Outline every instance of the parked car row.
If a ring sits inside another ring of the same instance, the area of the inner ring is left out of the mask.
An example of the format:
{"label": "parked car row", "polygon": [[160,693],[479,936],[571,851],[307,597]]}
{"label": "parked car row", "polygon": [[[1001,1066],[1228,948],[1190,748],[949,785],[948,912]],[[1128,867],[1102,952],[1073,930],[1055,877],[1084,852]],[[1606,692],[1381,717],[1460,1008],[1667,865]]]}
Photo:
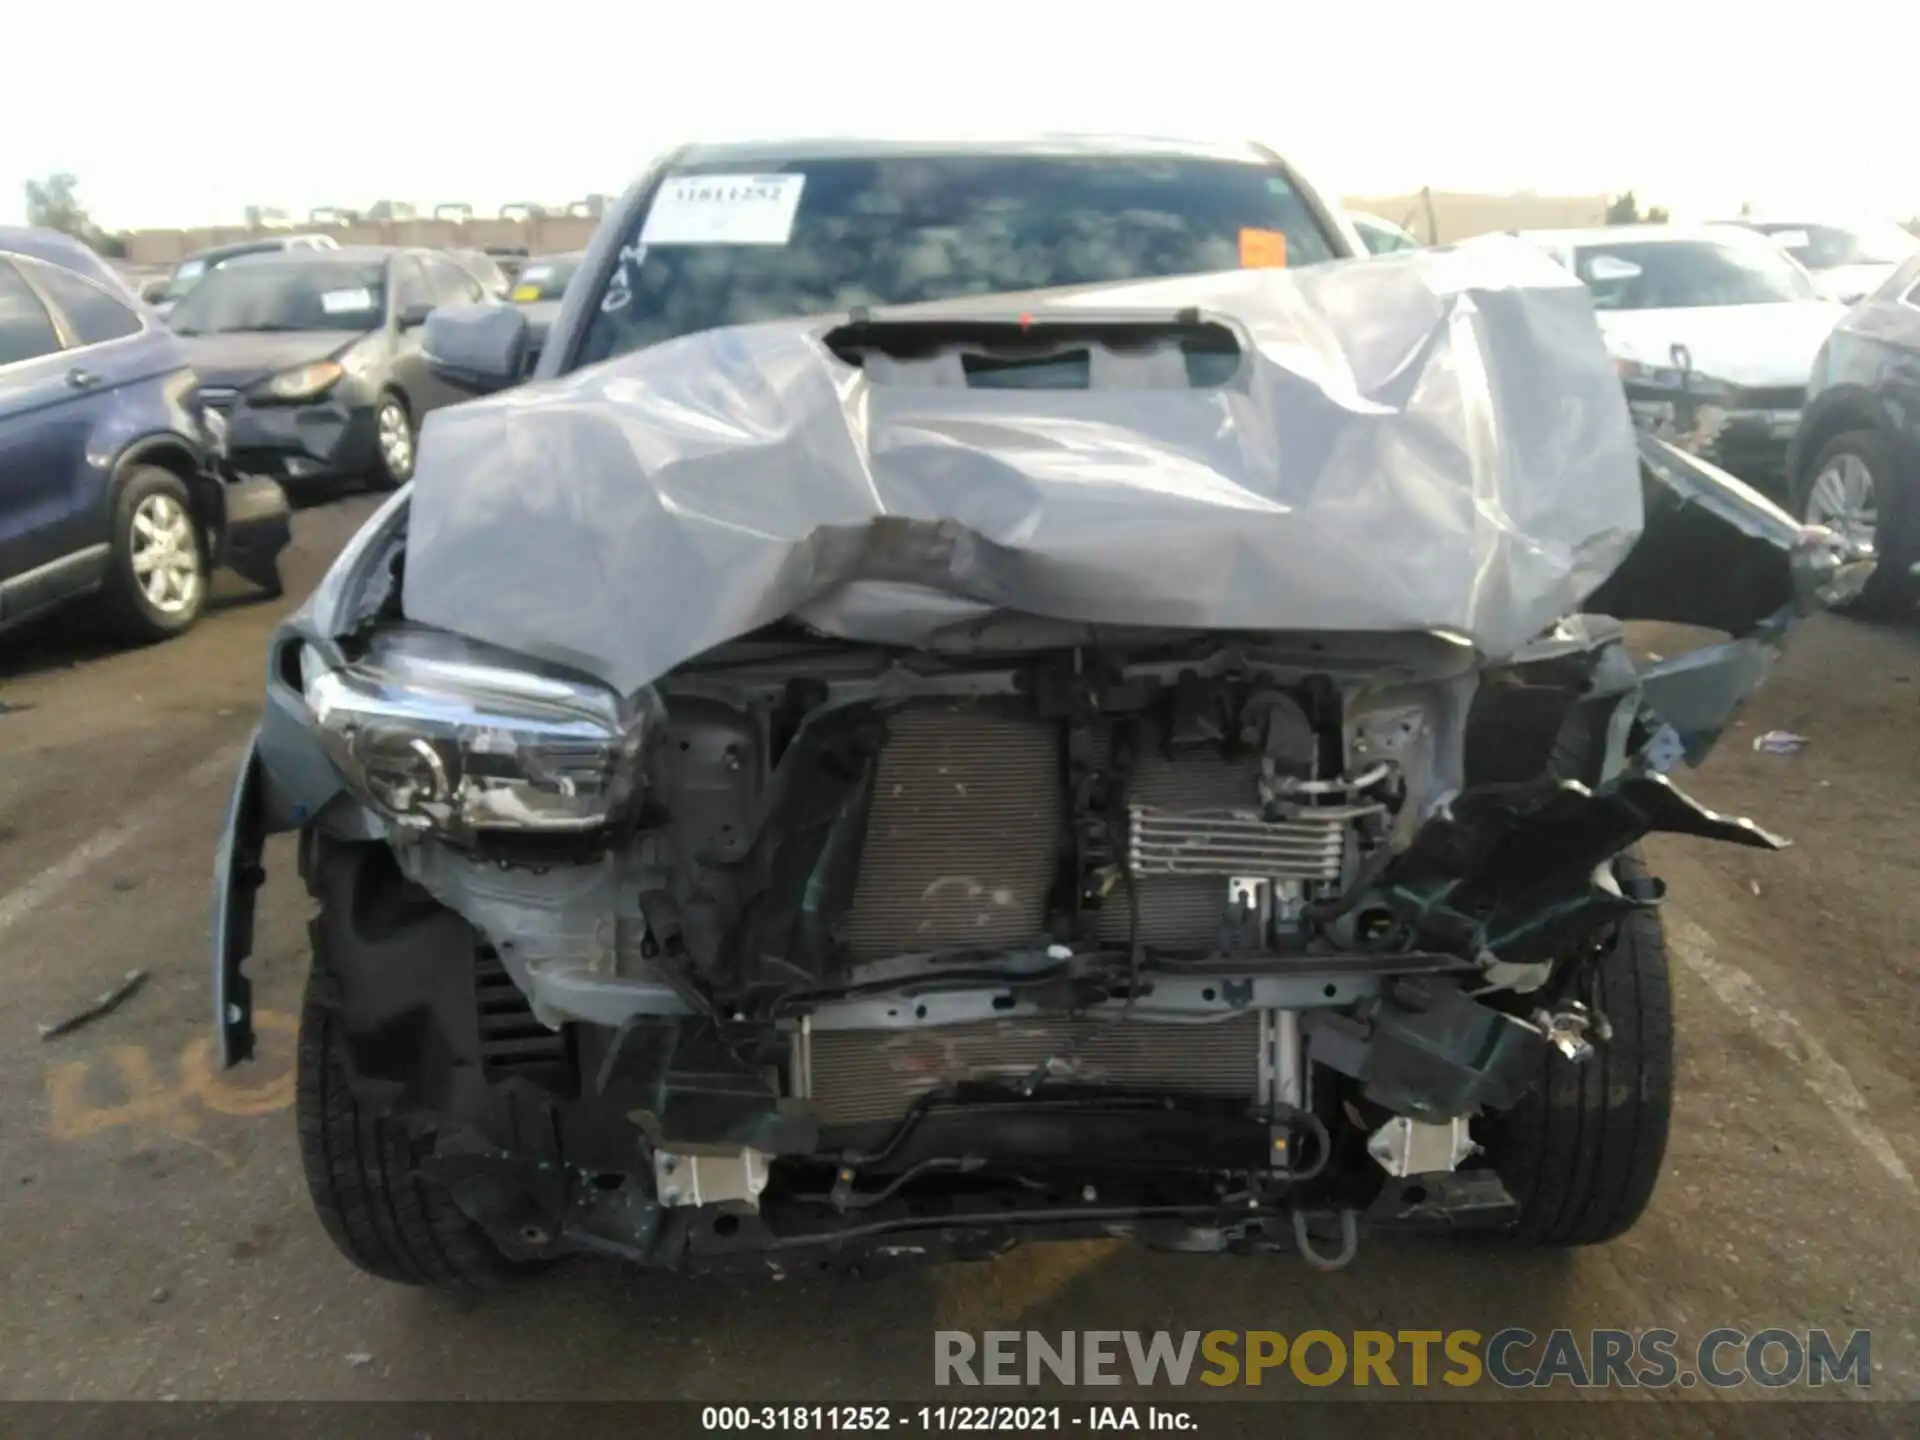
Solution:
{"label": "parked car row", "polygon": [[412,248],[338,247],[245,257],[217,268],[174,309],[169,321],[200,378],[202,402],[224,419],[232,461],[241,470],[307,484],[367,477],[379,488],[392,489],[412,478],[416,432],[425,413],[465,396],[432,373],[420,349],[420,330],[435,307],[474,304],[490,298],[482,281],[444,252]]}
{"label": "parked car row", "polygon": [[420,329],[434,308],[505,298],[509,282],[491,256],[396,247],[345,248],[325,235],[290,235],[217,247],[178,262],[148,305],[121,274],[76,240],[48,231],[0,231],[0,629],[77,598],[97,595],[123,634],[153,640],[187,629],[204,609],[211,568],[220,562],[277,591],[277,555],[289,537],[286,488],[363,479],[388,490],[412,477],[416,431],[425,413],[465,395],[434,374],[420,352]]}
{"label": "parked car row", "polygon": [[1848,305],[1858,303],[1883,285],[1897,268],[1920,251],[1920,238],[1892,223],[1845,225],[1788,220],[1742,220],[1731,222],[1767,235],[1809,271],[1822,294]]}
{"label": "parked car row", "polygon": [[221,562],[274,593],[279,589],[277,558],[289,535],[286,496],[271,479],[241,477],[226,463],[219,419],[203,410],[186,348],[90,249],[64,235],[42,230],[0,230],[0,631],[80,597],[95,597],[113,626],[133,640],[161,639],[191,627],[206,605],[211,568]]}
{"label": "parked car row", "polygon": [[[1920,426],[1912,408],[1920,395],[1920,242],[1914,242],[1905,265],[1881,271],[1877,290],[1853,311],[1833,296],[1855,282],[1822,284],[1786,243],[1804,238],[1760,223],[1520,232],[1518,238],[1547,252],[1585,283],[1636,417],[1656,432],[1729,471],[1809,522],[1826,524],[1877,555],[1873,579],[1847,607],[1861,613],[1892,613],[1912,608],[1920,543],[1906,514],[1920,476]],[[1892,241],[1872,248],[1862,243],[1823,252],[1830,257],[1892,254]]]}

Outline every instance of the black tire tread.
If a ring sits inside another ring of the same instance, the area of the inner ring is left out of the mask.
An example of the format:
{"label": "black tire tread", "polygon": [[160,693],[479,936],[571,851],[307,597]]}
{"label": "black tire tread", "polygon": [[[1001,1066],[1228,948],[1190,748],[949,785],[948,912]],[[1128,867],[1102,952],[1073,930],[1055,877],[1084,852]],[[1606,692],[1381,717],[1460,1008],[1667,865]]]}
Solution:
{"label": "black tire tread", "polygon": [[323,924],[311,924],[316,959],[302,1008],[297,1059],[297,1124],[302,1165],[310,1198],[331,1241],[355,1266],[372,1275],[396,1283],[466,1290],[503,1288],[545,1267],[509,1260],[446,1194],[419,1177],[414,1140],[401,1119],[373,1114],[353,1097],[338,1047],[337,1019],[324,997]]}
{"label": "black tire tread", "polygon": [[[1585,1064],[1570,1064],[1556,1052],[1546,1054],[1539,1084],[1498,1126],[1490,1151],[1519,1207],[1515,1238],[1543,1246],[1595,1245],[1618,1237],[1636,1224],[1650,1202],[1661,1168],[1670,1130],[1674,1067],[1671,989],[1664,929],[1656,911],[1637,911],[1622,920],[1612,953],[1601,960],[1597,969],[1597,1002],[1612,1028],[1612,1035]],[[1639,857],[1627,855],[1619,865],[1623,884],[1646,874]]]}

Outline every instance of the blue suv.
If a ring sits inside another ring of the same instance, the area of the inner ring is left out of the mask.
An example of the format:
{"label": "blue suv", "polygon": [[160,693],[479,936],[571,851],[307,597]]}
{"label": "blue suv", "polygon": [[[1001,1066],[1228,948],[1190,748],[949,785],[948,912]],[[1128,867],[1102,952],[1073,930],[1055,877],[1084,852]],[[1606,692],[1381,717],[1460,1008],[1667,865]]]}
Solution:
{"label": "blue suv", "polygon": [[270,478],[237,479],[225,473],[222,438],[208,426],[183,346],[95,254],[70,237],[45,230],[0,229],[0,631],[78,596],[95,596],[119,632],[134,640],[159,640],[190,628],[206,606],[211,567],[222,562],[269,591],[279,590],[277,556],[289,539],[287,498]]}

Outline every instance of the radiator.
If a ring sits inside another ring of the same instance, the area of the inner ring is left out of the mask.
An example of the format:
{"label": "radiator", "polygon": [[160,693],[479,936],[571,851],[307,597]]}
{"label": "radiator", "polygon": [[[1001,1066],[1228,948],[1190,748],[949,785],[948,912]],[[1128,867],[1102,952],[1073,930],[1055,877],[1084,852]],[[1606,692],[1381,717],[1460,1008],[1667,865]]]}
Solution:
{"label": "radiator", "polygon": [[1002,1019],[891,1031],[814,1030],[797,1035],[794,1074],[807,1076],[808,1095],[824,1125],[847,1125],[898,1118],[916,1097],[942,1084],[963,1081],[1025,1081],[1043,1066],[1062,1083],[1098,1084],[1220,1097],[1244,1097],[1251,1105],[1264,1098],[1272,1079],[1276,1012],[1249,1011],[1218,1022],[1194,1024],[1100,1021],[1066,1016]]}
{"label": "radiator", "polygon": [[1003,717],[968,707],[906,707],[889,718],[890,739],[881,753],[854,899],[844,922],[843,936],[852,959],[862,961],[925,950],[1026,945],[1042,935],[1048,894],[1055,879],[1063,806],[1059,732],[1045,722]]}
{"label": "radiator", "polygon": [[1098,933],[1108,943],[1127,944],[1133,929],[1126,885],[1133,885],[1139,912],[1138,940],[1149,947],[1196,948],[1209,947],[1218,939],[1232,876],[1296,880],[1337,880],[1346,836],[1341,825],[1310,821],[1270,825],[1255,818],[1259,765],[1253,758],[1231,763],[1207,755],[1176,760],[1147,754],[1136,764],[1128,792],[1128,880],[1111,891],[1102,908]]}
{"label": "radiator", "polygon": [[[1065,805],[1061,731],[1047,722],[1009,717],[965,705],[904,707],[889,718],[890,738],[881,752],[855,893],[841,932],[850,958],[859,963],[920,951],[1024,946],[1043,938],[1047,901],[1057,875]],[[1199,755],[1173,760],[1151,752],[1140,757],[1129,781],[1125,844],[1128,879],[1108,890],[1096,931],[1107,944],[1126,944],[1134,932],[1128,885],[1139,909],[1138,939],[1145,945],[1201,952],[1219,944],[1232,881],[1331,882],[1339,879],[1347,835],[1341,822],[1265,823],[1258,818],[1258,762]]]}

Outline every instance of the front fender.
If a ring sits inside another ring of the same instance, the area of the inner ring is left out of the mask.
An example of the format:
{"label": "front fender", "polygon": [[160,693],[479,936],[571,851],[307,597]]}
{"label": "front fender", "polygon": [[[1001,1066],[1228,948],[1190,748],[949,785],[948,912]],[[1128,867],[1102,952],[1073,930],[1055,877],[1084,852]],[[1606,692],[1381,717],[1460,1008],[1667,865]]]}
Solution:
{"label": "front fender", "polygon": [[[264,853],[267,836],[323,822],[349,833],[358,833],[359,806],[347,796],[342,780],[313,737],[304,700],[283,675],[269,671],[266,708],[249,741],[235,780],[216,856],[212,902],[212,987],[221,1066],[229,1068],[253,1056],[252,990],[244,968],[253,951],[257,895],[266,878]],[[269,652],[279,658],[280,636]]]}
{"label": "front fender", "polygon": [[252,951],[256,899],[266,876],[263,863],[266,834],[263,775],[259,757],[259,729],[251,736],[234,784],[217,853],[213,889],[212,940],[214,1017],[221,1067],[229,1068],[253,1056],[255,1041],[252,1019],[251,986],[243,968]]}

